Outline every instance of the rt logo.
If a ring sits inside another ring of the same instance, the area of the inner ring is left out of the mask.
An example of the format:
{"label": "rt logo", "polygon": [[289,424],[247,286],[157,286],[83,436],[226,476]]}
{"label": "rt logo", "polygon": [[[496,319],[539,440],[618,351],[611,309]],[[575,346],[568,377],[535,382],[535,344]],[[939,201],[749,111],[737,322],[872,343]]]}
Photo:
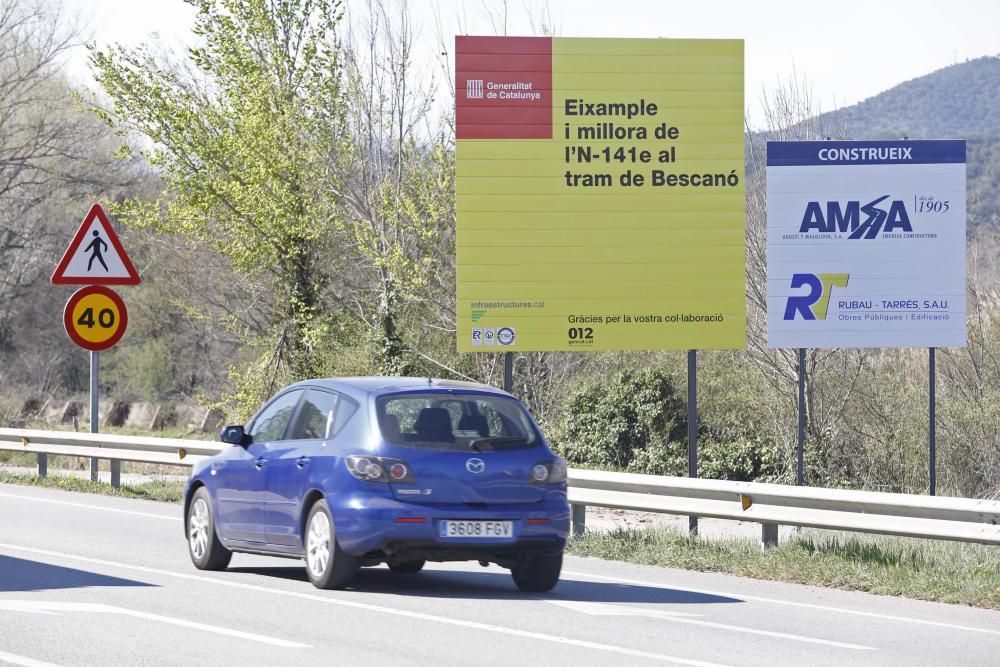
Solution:
{"label": "rt logo", "polygon": [[806,295],[788,297],[783,320],[794,320],[797,311],[804,320],[826,320],[830,297],[833,287],[844,287],[848,285],[849,273],[827,273],[823,274],[797,273],[792,275],[791,284],[792,289],[808,287],[809,291]]}

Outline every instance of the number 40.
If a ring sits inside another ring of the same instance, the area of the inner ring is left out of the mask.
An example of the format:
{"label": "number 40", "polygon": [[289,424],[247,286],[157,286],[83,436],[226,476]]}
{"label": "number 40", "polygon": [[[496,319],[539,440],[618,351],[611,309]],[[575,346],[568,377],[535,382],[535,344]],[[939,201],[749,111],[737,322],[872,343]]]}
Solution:
{"label": "number 40", "polygon": [[97,318],[95,323],[93,308],[87,307],[81,314],[76,323],[92,329],[96,324],[103,328],[111,328],[115,322],[115,315],[114,311],[108,308],[101,309],[97,314]]}

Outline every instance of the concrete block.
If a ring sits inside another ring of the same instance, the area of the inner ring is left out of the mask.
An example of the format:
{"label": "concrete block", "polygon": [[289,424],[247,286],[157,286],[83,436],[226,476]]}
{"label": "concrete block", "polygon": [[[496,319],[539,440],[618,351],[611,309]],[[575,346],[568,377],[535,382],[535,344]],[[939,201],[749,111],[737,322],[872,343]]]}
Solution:
{"label": "concrete block", "polygon": [[225,416],[219,409],[208,409],[202,421],[201,427],[201,431],[206,432],[216,432],[222,427]]}
{"label": "concrete block", "polygon": [[59,423],[71,423],[74,417],[76,417],[81,421],[83,421],[87,415],[85,414],[90,411],[85,409],[83,404],[79,402],[70,400],[66,402],[63,407],[59,419]]}
{"label": "concrete block", "polygon": [[174,406],[174,410],[176,415],[176,421],[177,425],[183,426],[191,430],[200,429],[204,423],[208,412],[208,410],[201,406],[193,403],[182,403]]}
{"label": "concrete block", "polygon": [[42,420],[48,423],[61,423],[65,408],[65,403],[54,399],[50,398],[43,407],[41,416]]}
{"label": "concrete block", "polygon": [[154,422],[159,411],[159,405],[149,402],[142,401],[130,404],[127,417],[125,421],[127,425],[142,429],[152,430]]}

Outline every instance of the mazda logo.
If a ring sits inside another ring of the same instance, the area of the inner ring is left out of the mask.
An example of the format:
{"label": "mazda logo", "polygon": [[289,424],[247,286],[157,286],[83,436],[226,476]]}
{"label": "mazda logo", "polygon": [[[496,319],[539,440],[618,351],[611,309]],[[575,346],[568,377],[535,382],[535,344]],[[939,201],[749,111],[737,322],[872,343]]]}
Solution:
{"label": "mazda logo", "polygon": [[485,463],[482,459],[478,458],[471,458],[466,461],[465,467],[470,473],[477,474],[484,472],[485,468]]}

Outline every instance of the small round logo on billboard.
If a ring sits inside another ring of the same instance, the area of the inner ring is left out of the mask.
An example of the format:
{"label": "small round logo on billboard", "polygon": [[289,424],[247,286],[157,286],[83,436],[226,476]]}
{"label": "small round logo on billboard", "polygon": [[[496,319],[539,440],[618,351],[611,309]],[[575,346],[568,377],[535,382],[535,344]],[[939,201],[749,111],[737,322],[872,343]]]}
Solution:
{"label": "small round logo on billboard", "polygon": [[496,335],[497,341],[500,345],[508,346],[514,344],[515,340],[515,330],[511,327],[502,327],[497,329]]}

